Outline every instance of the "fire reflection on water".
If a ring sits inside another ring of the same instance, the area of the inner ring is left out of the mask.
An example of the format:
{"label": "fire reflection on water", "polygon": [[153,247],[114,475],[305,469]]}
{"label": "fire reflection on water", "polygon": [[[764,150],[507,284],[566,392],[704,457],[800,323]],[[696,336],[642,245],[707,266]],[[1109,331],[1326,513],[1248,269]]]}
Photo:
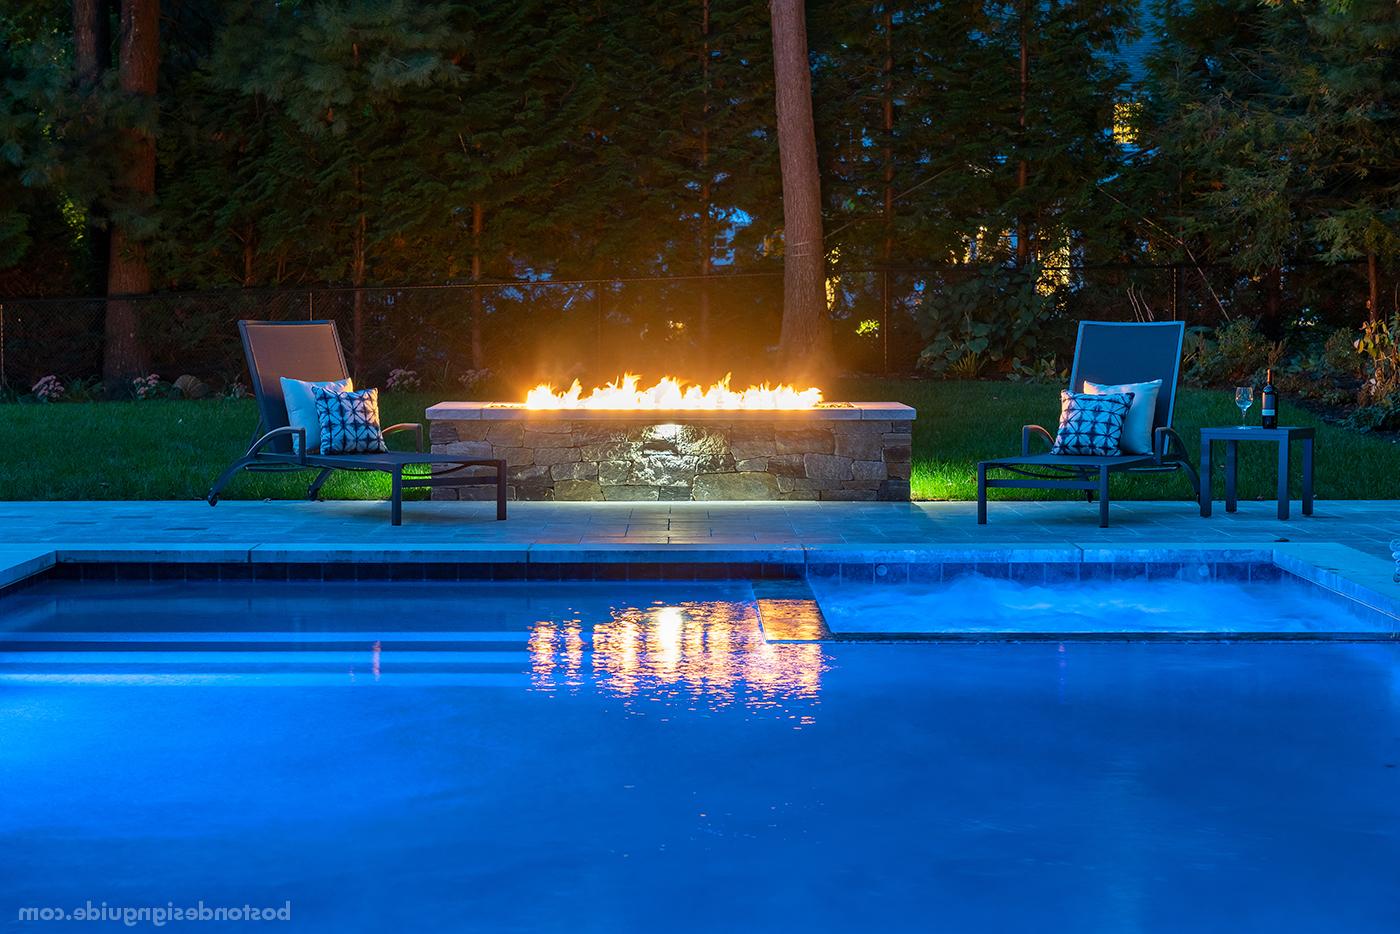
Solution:
{"label": "fire reflection on water", "polygon": [[709,601],[613,609],[609,619],[591,626],[591,652],[581,619],[558,619],[535,622],[528,641],[532,686],[541,691],[574,690],[591,680],[602,693],[630,700],[654,700],[684,703],[691,709],[724,707],[737,704],[753,709],[783,710],[789,703],[816,704],[826,661],[819,644],[770,644],[764,640],[754,604],[741,601]]}

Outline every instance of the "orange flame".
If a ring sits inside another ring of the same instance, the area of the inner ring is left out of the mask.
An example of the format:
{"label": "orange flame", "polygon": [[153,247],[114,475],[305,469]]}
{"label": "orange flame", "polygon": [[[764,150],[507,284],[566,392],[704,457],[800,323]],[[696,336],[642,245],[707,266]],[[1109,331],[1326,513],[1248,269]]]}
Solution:
{"label": "orange flame", "polygon": [[556,391],[551,384],[542,383],[528,392],[524,407],[531,409],[657,409],[809,409],[823,402],[822,390],[815,388],[801,390],[789,385],[771,385],[767,383],[738,390],[730,389],[730,374],[707,388],[672,377],[665,377],[649,388],[639,388],[640,376],[626,373],[621,380],[590,390],[586,396],[579,381],[575,380],[567,391]]}

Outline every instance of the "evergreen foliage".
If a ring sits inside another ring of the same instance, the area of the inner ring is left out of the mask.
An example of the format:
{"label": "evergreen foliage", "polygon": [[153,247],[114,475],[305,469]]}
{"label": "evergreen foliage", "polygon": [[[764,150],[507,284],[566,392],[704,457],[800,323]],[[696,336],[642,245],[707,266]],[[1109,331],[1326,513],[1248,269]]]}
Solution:
{"label": "evergreen foliage", "polygon": [[[729,271],[780,269],[782,229],[767,2],[755,0],[565,4],[543,0],[188,0],[163,5],[159,117],[132,113],[111,77],[82,90],[73,78],[72,23],[62,5],[28,4],[0,14],[0,294],[95,291],[84,234],[118,216],[148,247],[158,289],[399,284],[674,275],[711,280]],[[863,4],[809,0],[808,17],[833,314],[851,340],[897,277],[896,302],[935,332],[934,369],[954,368],[972,351],[998,370],[1028,366],[1065,319],[1091,314],[1126,314],[1126,285],[1091,295],[1086,268],[1182,263],[1200,301],[1187,310],[1203,323],[1238,314],[1259,318],[1269,338],[1304,325],[1328,330],[1394,314],[1400,223],[1400,8],[1391,0],[1265,2],[1250,0],[965,0]],[[705,347],[739,327],[768,344],[777,338],[777,309],[762,291],[686,281],[643,290],[584,285],[566,302],[586,331]],[[124,204],[114,195],[116,126],[158,125],[159,165],[155,204]],[[528,291],[500,291],[439,313],[534,327]],[[1124,51],[1139,40],[1153,51],[1141,65]],[[356,307],[359,326],[371,327],[374,310]]]}

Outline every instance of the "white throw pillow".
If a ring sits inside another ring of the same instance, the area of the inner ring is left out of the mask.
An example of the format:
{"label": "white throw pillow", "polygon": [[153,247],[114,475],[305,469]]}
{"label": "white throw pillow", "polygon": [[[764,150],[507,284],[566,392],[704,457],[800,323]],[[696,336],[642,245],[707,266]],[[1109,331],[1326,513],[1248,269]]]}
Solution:
{"label": "white throw pillow", "polygon": [[1153,450],[1153,433],[1157,400],[1162,384],[1162,379],[1149,382],[1111,385],[1086,382],[1082,391],[1087,394],[1104,394],[1133,393],[1133,399],[1125,420],[1120,442],[1120,452],[1127,454],[1151,454]]}
{"label": "white throw pillow", "polygon": [[317,411],[312,387],[317,386],[338,392],[348,392],[353,390],[353,380],[348,378],[342,380],[313,382],[284,378],[280,379],[290,427],[304,429],[308,453],[319,453],[321,445],[320,422]]}

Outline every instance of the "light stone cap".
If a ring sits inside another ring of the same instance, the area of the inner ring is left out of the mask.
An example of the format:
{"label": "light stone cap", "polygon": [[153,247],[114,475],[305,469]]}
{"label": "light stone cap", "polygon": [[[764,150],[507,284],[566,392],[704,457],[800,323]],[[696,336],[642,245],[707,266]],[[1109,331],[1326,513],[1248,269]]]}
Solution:
{"label": "light stone cap", "polygon": [[917,415],[914,408],[897,402],[870,402],[826,403],[810,409],[605,409],[527,409],[520,403],[444,401],[429,407],[424,414],[431,421],[502,420],[527,421],[633,421],[653,423],[664,421],[688,423],[703,421],[736,422],[866,420],[913,421]]}
{"label": "light stone cap", "polygon": [[0,588],[16,583],[50,568],[55,564],[55,555],[50,547],[42,545],[8,547],[0,552]]}

